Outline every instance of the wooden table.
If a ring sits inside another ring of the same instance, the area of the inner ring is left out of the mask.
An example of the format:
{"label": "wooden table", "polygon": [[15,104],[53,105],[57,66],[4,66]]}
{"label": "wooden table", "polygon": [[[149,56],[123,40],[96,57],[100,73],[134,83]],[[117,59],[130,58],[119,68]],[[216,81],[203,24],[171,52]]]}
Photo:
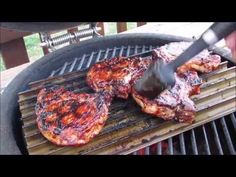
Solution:
{"label": "wooden table", "polygon": [[[176,23],[148,23],[144,25],[121,33],[155,33],[168,34],[192,38],[193,37],[197,37],[213,23],[210,23],[182,23],[178,23],[174,22]],[[14,77],[24,69],[33,63],[31,62],[19,66],[14,68],[9,69],[5,71],[1,72],[1,94],[3,90],[14,78]],[[216,46],[226,48],[228,51],[229,49],[225,47],[225,41],[223,40],[216,44]]]}

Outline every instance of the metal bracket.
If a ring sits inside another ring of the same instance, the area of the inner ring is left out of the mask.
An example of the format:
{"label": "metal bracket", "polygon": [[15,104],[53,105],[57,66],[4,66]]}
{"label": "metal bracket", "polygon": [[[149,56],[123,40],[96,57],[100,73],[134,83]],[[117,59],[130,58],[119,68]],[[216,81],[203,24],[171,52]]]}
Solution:
{"label": "metal bracket", "polygon": [[71,43],[75,43],[79,41],[79,39],[86,37],[92,36],[93,37],[100,37],[101,35],[97,32],[101,30],[101,28],[99,27],[97,27],[97,23],[91,23],[89,26],[89,28],[84,29],[74,32],[69,33],[69,32],[65,34],[58,36],[52,38],[49,34],[50,33],[40,33],[41,44],[39,45],[42,47],[46,47],[48,48],[50,52],[55,51],[56,49],[55,47],[69,42]]}

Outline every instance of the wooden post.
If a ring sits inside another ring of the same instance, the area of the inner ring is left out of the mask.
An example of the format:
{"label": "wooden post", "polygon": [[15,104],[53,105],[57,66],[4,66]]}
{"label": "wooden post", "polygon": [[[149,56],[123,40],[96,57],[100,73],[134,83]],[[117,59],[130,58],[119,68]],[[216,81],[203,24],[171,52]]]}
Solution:
{"label": "wooden post", "polygon": [[1,44],[1,51],[3,59],[6,69],[8,69],[25,63],[29,62],[29,60],[27,52],[23,38],[17,38],[19,39],[12,40],[8,42]]}
{"label": "wooden post", "polygon": [[104,24],[103,22],[98,22],[98,27],[101,27],[101,31],[100,29],[99,34],[104,35],[105,35]]}
{"label": "wooden post", "polygon": [[0,27],[0,44],[5,43],[12,40],[17,39],[22,37],[27,36],[31,34],[32,34],[34,33],[26,32],[18,32],[13,30],[5,29]]}
{"label": "wooden post", "polygon": [[3,29],[5,28],[0,28],[0,48],[3,59],[6,69],[8,69],[25,63],[29,62],[29,60],[26,48],[23,37],[29,35],[33,33],[27,32],[18,32],[13,30]]}
{"label": "wooden post", "polygon": [[48,48],[46,47],[42,47],[44,55],[48,54],[49,52]]}
{"label": "wooden post", "polygon": [[146,22],[137,22],[137,27],[142,26],[146,24]]}
{"label": "wooden post", "polygon": [[127,30],[127,23],[125,22],[118,22],[117,25],[117,32],[119,33]]}

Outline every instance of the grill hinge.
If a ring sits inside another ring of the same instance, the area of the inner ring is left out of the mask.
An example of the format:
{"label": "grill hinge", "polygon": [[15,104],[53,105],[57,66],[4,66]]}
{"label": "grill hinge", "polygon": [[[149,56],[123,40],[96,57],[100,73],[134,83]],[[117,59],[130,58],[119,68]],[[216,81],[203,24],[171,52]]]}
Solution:
{"label": "grill hinge", "polygon": [[101,27],[97,27],[97,23],[91,23],[88,28],[83,29],[73,32],[69,32],[65,34],[59,36],[53,37],[50,36],[49,33],[44,33],[46,32],[40,33],[40,37],[41,41],[40,46],[49,49],[49,52],[55,51],[56,49],[55,47],[69,42],[71,43],[75,43],[79,41],[82,38],[88,37],[90,36],[95,37],[102,36],[97,32],[101,30]]}

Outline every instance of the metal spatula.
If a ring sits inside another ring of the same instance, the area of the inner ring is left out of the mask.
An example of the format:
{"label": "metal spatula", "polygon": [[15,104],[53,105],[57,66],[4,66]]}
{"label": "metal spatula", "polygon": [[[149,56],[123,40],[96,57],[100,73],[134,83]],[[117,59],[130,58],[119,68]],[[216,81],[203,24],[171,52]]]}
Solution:
{"label": "metal spatula", "polygon": [[175,84],[175,80],[174,73],[178,67],[182,65],[205,49],[214,44],[223,38],[227,36],[236,29],[236,22],[220,22],[215,23],[202,34],[201,37],[197,40],[187,49],[173,61],[168,64],[164,63],[162,59],[158,60],[149,67],[144,74],[143,77],[138,80],[135,85],[135,89],[142,95],[151,99],[155,98],[158,95],[164,90],[173,87]]}

